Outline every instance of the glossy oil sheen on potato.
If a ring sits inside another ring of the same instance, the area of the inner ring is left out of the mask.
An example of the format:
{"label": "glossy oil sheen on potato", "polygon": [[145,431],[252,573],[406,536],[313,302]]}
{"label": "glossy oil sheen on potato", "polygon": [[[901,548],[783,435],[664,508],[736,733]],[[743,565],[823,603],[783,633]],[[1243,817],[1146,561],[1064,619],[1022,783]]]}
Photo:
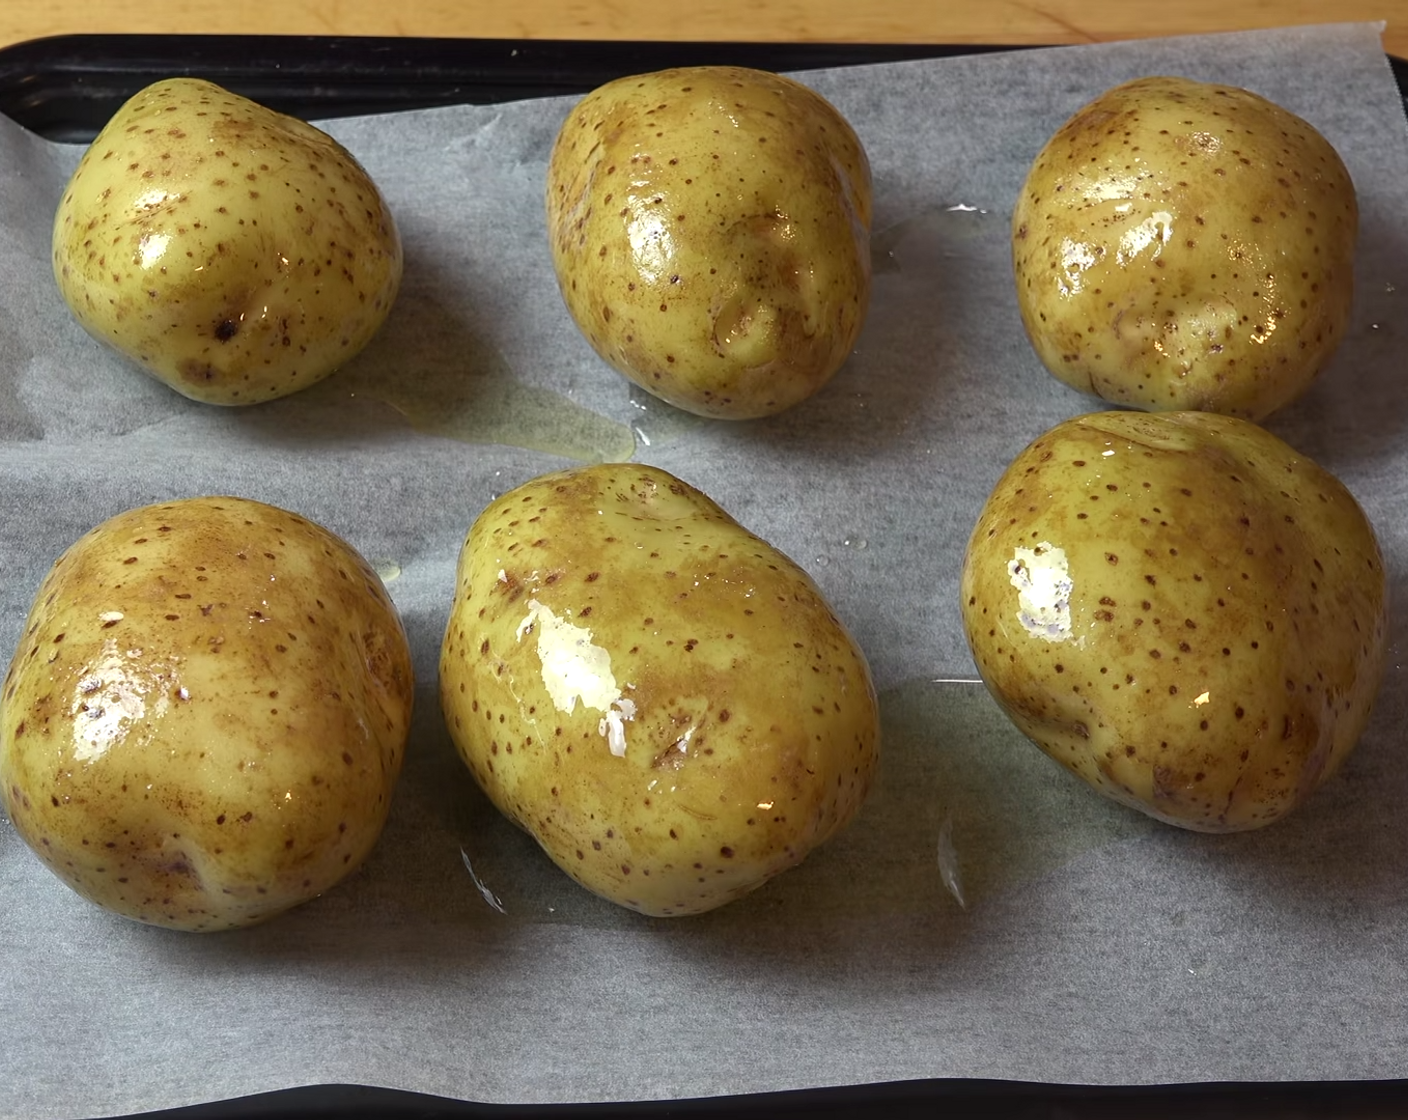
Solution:
{"label": "glossy oil sheen on potato", "polygon": [[381,832],[402,760],[414,690],[409,652],[397,613],[375,574],[344,541],[295,514],[237,497],[182,500],[121,513],[88,533],[63,554],[41,585],[5,681],[0,718],[0,790],[13,827],[58,877],[87,898],[127,917],[175,929],[214,931],[260,922],[330,888],[361,864]]}
{"label": "glossy oil sheen on potato", "polygon": [[548,229],[559,286],[576,323],[604,360],[650,392],[681,408],[711,417],[741,419],[770,415],[792,406],[819,390],[849,356],[866,314],[870,283],[871,182],[868,161],[855,133],[834,107],[811,89],[779,75],[735,67],[694,67],[614,80],[583,99],[564,122],[552,151],[546,192]]}
{"label": "glossy oil sheen on potato", "polygon": [[463,548],[439,674],[443,710],[457,749],[495,805],[534,836],[558,865],[592,891],[639,912],[661,916],[700,913],[743,895],[799,861],[853,817],[870,785],[878,754],[877,705],[866,660],[806,574],[696,490],[658,468],[603,465],[543,476],[500,497],[475,521]]}
{"label": "glossy oil sheen on potato", "polygon": [[319,381],[360,351],[380,327],[394,302],[402,272],[402,249],[394,220],[375,184],[347,150],[319,129],[268,109],[208,82],[176,77],[150,86],[125,103],[85,152],[56,212],[52,243],[54,272],[61,294],[81,325],[180,393],[208,403],[237,406],[281,397]]}
{"label": "glossy oil sheen on potato", "polygon": [[1150,410],[1199,409],[1259,420],[1300,395],[1328,361],[1347,327],[1352,301],[1357,202],[1350,176],[1332,145],[1306,121],[1245,89],[1154,76],[1112,88],[1067,121],[1035,159],[1011,219],[1018,301],[1027,332],[1045,366],[1061,381],[1107,400]]}
{"label": "glossy oil sheen on potato", "polygon": [[1383,674],[1388,587],[1373,529],[1349,492],[1332,476],[1262,429],[1240,419],[1193,412],[1151,415],[1121,411],[1080,417],[1057,426],[1020,454],[995,487],[972,533],[962,572],[963,622],[980,674],[1015,723],[1047,753],[1107,795],[1171,823],[1207,832],[1263,826],[1290,811],[1335,771],[1360,737]]}

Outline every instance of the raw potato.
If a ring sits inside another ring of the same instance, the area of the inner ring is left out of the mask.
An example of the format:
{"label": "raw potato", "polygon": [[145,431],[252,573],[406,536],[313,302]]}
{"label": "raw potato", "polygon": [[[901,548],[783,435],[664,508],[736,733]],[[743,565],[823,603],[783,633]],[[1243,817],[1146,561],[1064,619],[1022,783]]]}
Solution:
{"label": "raw potato", "polygon": [[1002,476],[973,530],[962,572],[963,622],[980,675],[1019,728],[1049,755],[1107,795],[1169,823],[1211,832],[1256,828],[1287,814],[1335,771],[1360,737],[1383,674],[1387,625],[1385,570],[1372,528],[1349,492],[1335,478],[1262,429],[1239,419],[1194,412],[1155,414],[1113,412],[1079,417],[1057,426],[1026,449]]}
{"label": "raw potato", "polygon": [[87,533],[59,558],[40,588],[6,679],[0,713],[0,792],[14,829],[64,882],[95,903],[139,921],[182,930],[220,930],[263,921],[332,887],[361,864],[381,833],[402,761],[412,705],[412,667],[399,616],[376,575],[347,543],[297,515],[249,500],[225,497],[181,500],[122,513]]}
{"label": "raw potato", "polygon": [[53,233],[53,265],[60,292],[81,326],[187,397],[219,405],[251,404],[287,395],[321,380],[362,350],[388,316],[402,274],[402,251],[396,224],[376,186],[348,152],[324,132],[203,81],[175,77],[149,86],[123,105],[81,159],[57,210]]}
{"label": "raw potato", "polygon": [[592,92],[573,110],[557,137],[547,174],[547,222],[558,281],[571,315],[599,355],[628,378],[669,403],[704,416],[741,420],[775,414],[815,394],[851,353],[869,304],[871,183],[867,157],[855,133],[834,107],[811,89],[779,75],[735,67],[694,67],[619,79]]}
{"label": "raw potato", "polygon": [[1302,394],[1326,363],[1344,334],[1350,316],[1358,214],[1353,182],[1334,148],[1303,119],[1246,90],[1171,77],[1152,77],[1116,86],[1079,111],[1059,130],[1034,161],[1013,213],[1014,259],[1019,307],[1029,336],[1044,365],[1061,381],[1110,401],[1150,410],[1200,409],[1259,420]]}
{"label": "raw potato", "polygon": [[700,913],[735,899],[796,864],[851,819],[868,790],[877,761],[879,732],[876,700],[866,660],[806,574],[696,490],[661,470],[643,466],[595,466],[540,477],[500,497],[476,520],[464,544],[440,668],[441,703],[456,747],[495,806],[533,835],[558,865],[590,890],[631,909],[658,916]]}

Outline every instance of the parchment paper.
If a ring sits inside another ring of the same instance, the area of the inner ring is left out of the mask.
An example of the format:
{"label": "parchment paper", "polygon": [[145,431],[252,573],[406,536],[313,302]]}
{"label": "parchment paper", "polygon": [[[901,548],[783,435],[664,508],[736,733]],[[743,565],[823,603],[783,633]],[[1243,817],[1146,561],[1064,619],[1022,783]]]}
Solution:
{"label": "parchment paper", "polygon": [[[1032,156],[1068,114],[1112,83],[1155,72],[1245,84],[1306,117],[1339,148],[1358,185],[1362,222],[1355,319],[1338,357],[1308,396],[1268,425],[1347,482],[1379,528],[1398,602],[1407,601],[1408,127],[1374,26],[1342,26],[910,63],[805,75],[851,119],[873,160],[877,201],[874,306],[854,357],[821,396],[774,420],[738,425],[694,421],[633,395],[576,334],[554,285],[541,212],[545,157],[568,100],[440,110],[331,124],[387,193],[406,240],[406,284],[385,330],[359,360],[321,386],[280,402],[236,412],[188,403],[103,350],[70,320],[48,273],[50,217],[79,149],[42,142],[0,118],[0,647],[7,658],[43,570],[79,534],[119,509],[175,496],[233,492],[298,510],[342,534],[381,568],[409,628],[420,681],[416,727],[388,829],[367,866],[335,891],[265,926],[228,935],[182,935],[114,918],[67,891],[0,821],[0,1114],[33,1119],[127,1113],[316,1083],[360,1083],[501,1104],[650,1099],[937,1077],[1136,1084],[1208,1080],[1408,1077],[1408,872],[1404,613],[1395,613],[1391,665],[1373,725],[1345,770],[1289,820],[1258,833],[1214,838],[1166,828],[1104,801],[1051,764],[1010,727],[978,684],[959,627],[956,586],[962,548],[982,501],[1010,457],[1052,423],[1098,406],[1045,374],[1019,327],[1008,261],[1009,209]],[[878,788],[848,832],[752,897],[695,920],[647,920],[586,895],[489,808],[453,754],[435,704],[435,665],[462,534],[492,495],[572,460],[634,453],[691,481],[810,570],[868,654],[882,695],[886,739]],[[937,853],[951,844],[967,907],[945,886]],[[504,911],[482,897],[464,859]]]}

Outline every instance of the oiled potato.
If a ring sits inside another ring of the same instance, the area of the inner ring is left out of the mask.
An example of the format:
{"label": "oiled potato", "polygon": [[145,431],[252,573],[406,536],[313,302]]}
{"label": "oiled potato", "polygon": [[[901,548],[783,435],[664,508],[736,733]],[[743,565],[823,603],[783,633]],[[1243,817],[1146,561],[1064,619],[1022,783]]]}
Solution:
{"label": "oiled potato", "polygon": [[501,496],[476,520],[464,543],[440,667],[441,702],[455,745],[497,808],[533,835],[558,865],[590,890],[634,910],[658,916],[696,914],[735,899],[795,864],[850,820],[868,790],[876,764],[879,732],[876,700],[865,658],[803,570],[739,525],[702,493],[659,469],[632,465],[588,467],[544,476]]}
{"label": "oiled potato", "polygon": [[347,543],[295,514],[246,499],[225,497],[181,500],[124,512],[88,532],[60,557],[40,587],[7,676],[0,708],[0,794],[16,831],[60,879],[91,901],[139,921],[184,930],[219,930],[259,922],[329,889],[363,862],[382,830],[402,761],[413,695],[412,667],[400,620],[376,575]]}
{"label": "oiled potato", "polygon": [[1106,400],[1150,410],[1199,409],[1259,420],[1300,395],[1324,366],[1345,332],[1351,309],[1358,204],[1350,176],[1333,147],[1308,122],[1246,90],[1171,77],[1151,77],[1112,88],[1069,119],[1034,160],[1011,219],[1018,302],[1028,334],[1043,363],[1061,381]]}
{"label": "oiled potato", "polygon": [[395,223],[377,187],[347,150],[322,131],[204,81],[177,77],[150,85],[123,105],[81,158],[56,211],[52,243],[54,272],[60,292],[82,327],[179,392],[200,401],[224,405],[250,404],[287,395],[321,380],[360,351],[380,327],[392,307],[402,275],[402,249]]}
{"label": "oiled potato", "polygon": [[1256,828],[1282,817],[1334,773],[1360,736],[1382,676],[1386,641],[1386,578],[1374,532],[1353,497],[1335,478],[1250,421],[1196,412],[1153,414],[1114,412],[1079,417],[1059,425],[1030,445],[1003,474],[974,528],[962,570],[962,619],[980,675],[1019,728],[1055,759],[1107,795],[1167,822],[1204,832]]}
{"label": "oiled potato", "polygon": [[673,405],[704,416],[739,419],[775,414],[807,398],[828,381],[849,355],[866,315],[870,283],[871,182],[868,161],[857,136],[833,106],[807,87],[778,75],[735,67],[695,67],[663,71],[614,81],[586,96],[564,122],[552,152],[547,181],[547,221],[557,278],[571,315],[599,355],[624,375]]}

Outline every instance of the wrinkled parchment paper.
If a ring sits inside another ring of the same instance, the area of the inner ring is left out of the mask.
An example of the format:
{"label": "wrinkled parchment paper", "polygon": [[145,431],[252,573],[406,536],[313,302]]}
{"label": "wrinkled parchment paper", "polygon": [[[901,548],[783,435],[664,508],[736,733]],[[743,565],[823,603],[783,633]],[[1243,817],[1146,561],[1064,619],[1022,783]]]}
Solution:
{"label": "wrinkled parchment paper", "polygon": [[[569,101],[448,109],[331,124],[386,191],[406,241],[406,284],[384,332],[352,366],[303,395],[249,410],[217,410],[183,400],[107,353],[72,323],[49,278],[49,220],[79,149],[40,141],[0,118],[0,647],[7,658],[43,570],[80,533],[122,508],[177,496],[233,492],[295,509],[342,534],[379,567],[407,622],[420,679],[417,722],[390,823],[370,863],[337,890],[265,926],[228,935],[181,935],[111,917],[63,888],[0,820],[0,1115],[36,1119],[120,1114],[315,1083],[361,1083],[502,1104],[667,1098],[946,1076],[1130,1084],[1227,1079],[1332,1079],[1408,1077],[1408,850],[1404,612],[1394,615],[1391,665],[1373,725],[1345,770],[1292,818],[1261,833],[1213,838],[1162,827],[1097,797],[1019,738],[977,684],[959,626],[956,589],[961,550],[983,499],[1009,458],[1051,424],[1096,406],[1044,374],[1020,330],[1008,264],[1008,215],[1028,162],[1065,116],[1112,83],[1156,72],[1245,84],[1306,117],[1338,146],[1358,186],[1362,217],[1356,314],[1342,349],[1313,391],[1268,426],[1342,477],[1377,523],[1398,602],[1408,601],[1408,127],[1374,26],[1340,26],[899,64],[805,75],[852,120],[874,163],[876,211],[874,306],[854,357],[823,394],[777,419],[741,425],[697,422],[640,397],[596,359],[567,318],[552,275],[540,208],[547,151]],[[854,826],[802,865],[748,899],[694,920],[647,920],[584,894],[490,809],[452,753],[435,704],[435,664],[462,534],[490,497],[575,458],[633,455],[688,479],[810,570],[869,655],[883,701],[885,744],[879,785]]]}

